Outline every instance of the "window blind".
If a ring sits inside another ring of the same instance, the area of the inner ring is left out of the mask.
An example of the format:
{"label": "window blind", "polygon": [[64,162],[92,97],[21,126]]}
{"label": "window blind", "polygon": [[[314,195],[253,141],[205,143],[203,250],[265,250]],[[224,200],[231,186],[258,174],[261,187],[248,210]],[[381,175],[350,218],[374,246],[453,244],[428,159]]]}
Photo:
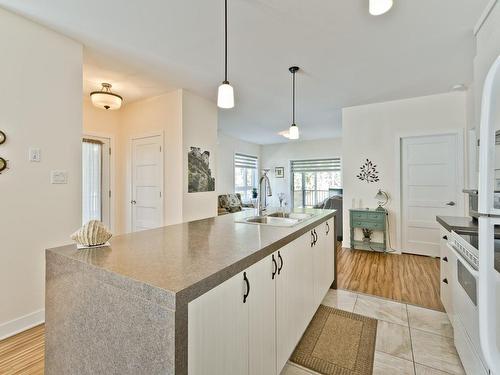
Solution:
{"label": "window blind", "polygon": [[291,170],[293,173],[308,172],[336,171],[341,171],[341,158],[331,158],[329,159],[305,160],[301,160],[291,161]]}
{"label": "window blind", "polygon": [[258,158],[254,156],[247,155],[238,153],[235,154],[234,163],[235,167],[243,168],[256,169],[257,169],[258,163]]}

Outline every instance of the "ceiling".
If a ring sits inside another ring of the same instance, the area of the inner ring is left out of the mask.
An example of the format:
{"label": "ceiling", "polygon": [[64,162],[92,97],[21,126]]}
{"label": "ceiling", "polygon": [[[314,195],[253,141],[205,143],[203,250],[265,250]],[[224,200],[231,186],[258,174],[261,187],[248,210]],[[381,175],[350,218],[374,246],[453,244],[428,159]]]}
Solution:
{"label": "ceiling", "polygon": [[[472,30],[488,0],[396,0],[392,11],[378,18],[368,15],[368,0],[229,0],[229,79],[235,90],[235,109],[219,111],[219,129],[227,134],[248,141],[264,144],[287,141],[277,133],[288,128],[291,121],[291,77],[288,66],[297,65],[302,69],[297,75],[297,120],[303,140],[339,136],[341,132],[341,108],[374,102],[446,92],[455,84],[471,82],[474,47]],[[101,82],[106,81],[129,102],[179,88],[185,88],[216,102],[217,87],[223,79],[223,0],[0,0],[0,6],[25,16],[82,42],[85,46],[84,71],[84,86],[86,93],[99,87]]]}

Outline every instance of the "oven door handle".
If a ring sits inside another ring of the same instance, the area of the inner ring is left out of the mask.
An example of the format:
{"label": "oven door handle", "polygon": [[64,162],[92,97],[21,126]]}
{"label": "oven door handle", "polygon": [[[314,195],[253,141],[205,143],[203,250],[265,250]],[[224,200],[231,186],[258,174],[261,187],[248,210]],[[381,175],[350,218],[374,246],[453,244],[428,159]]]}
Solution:
{"label": "oven door handle", "polygon": [[479,272],[473,268],[458,251],[449,243],[447,243],[448,248],[450,249],[461,263],[474,278],[478,279],[479,275]]}

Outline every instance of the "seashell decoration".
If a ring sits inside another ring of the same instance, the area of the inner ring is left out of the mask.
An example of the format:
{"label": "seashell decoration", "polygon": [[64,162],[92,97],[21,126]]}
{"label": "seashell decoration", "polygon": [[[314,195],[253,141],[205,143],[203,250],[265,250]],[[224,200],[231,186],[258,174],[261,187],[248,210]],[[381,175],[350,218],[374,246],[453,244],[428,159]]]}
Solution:
{"label": "seashell decoration", "polygon": [[74,233],[71,235],[71,239],[81,246],[89,247],[100,246],[105,244],[113,236],[111,234],[103,223],[97,220],[91,220]]}

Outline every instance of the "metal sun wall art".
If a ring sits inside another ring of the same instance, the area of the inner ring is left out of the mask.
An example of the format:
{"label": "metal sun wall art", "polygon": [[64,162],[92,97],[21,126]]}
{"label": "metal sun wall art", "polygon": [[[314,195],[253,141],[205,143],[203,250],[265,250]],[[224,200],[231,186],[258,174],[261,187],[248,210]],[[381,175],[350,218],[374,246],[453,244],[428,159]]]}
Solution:
{"label": "metal sun wall art", "polygon": [[360,180],[369,183],[379,182],[380,181],[379,177],[379,173],[376,168],[378,166],[368,159],[367,158],[365,162],[360,168],[360,172],[356,177]]}

